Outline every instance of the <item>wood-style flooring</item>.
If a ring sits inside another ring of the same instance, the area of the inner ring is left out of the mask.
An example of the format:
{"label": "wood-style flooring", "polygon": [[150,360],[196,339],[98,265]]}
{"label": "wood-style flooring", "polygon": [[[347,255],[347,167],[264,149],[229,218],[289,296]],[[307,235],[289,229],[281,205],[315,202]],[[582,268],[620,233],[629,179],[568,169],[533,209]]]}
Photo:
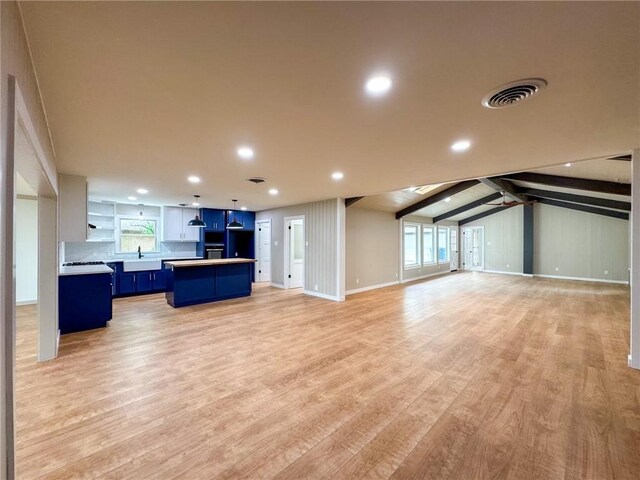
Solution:
{"label": "wood-style flooring", "polygon": [[629,294],[626,286],[475,273],[461,273],[354,295],[339,303],[258,285],[251,298],[177,309],[168,306],[162,294],[114,300],[114,318],[107,329],[62,336],[59,359],[38,365],[35,361],[35,308],[18,308],[17,383],[17,470],[20,479],[305,479],[421,479],[640,479],[640,372],[627,367]]}

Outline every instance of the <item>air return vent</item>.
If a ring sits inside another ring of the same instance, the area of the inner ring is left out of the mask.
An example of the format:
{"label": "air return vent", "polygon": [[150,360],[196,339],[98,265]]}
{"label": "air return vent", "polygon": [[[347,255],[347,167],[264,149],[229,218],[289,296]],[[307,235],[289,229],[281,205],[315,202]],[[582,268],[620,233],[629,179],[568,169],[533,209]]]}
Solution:
{"label": "air return vent", "polygon": [[246,180],[255,184],[259,184],[264,183],[266,182],[266,178],[260,177],[251,177]]}
{"label": "air return vent", "polygon": [[515,105],[524,101],[539,93],[543,89],[547,86],[547,82],[543,79],[537,78],[525,79],[513,82],[493,90],[483,98],[482,103],[485,107],[494,109],[507,107]]}

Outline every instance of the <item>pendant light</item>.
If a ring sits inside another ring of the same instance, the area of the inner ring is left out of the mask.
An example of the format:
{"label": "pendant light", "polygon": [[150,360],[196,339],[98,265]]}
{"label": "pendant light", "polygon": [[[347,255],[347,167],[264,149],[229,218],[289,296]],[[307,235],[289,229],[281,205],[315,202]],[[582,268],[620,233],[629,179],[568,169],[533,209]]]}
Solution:
{"label": "pendant light", "polygon": [[[229,230],[236,230],[243,229],[243,224],[239,222],[235,216],[235,212],[232,220],[227,224],[226,228]],[[235,211],[236,207],[236,204],[237,200],[233,199],[234,206],[233,210]]]}
{"label": "pendant light", "polygon": [[[192,227],[201,228],[205,228],[206,226],[205,222],[200,219],[198,214],[197,212],[194,219],[193,219],[188,222],[188,226]],[[195,201],[194,199],[194,204],[199,204],[199,200],[200,196],[198,195],[194,195]]]}

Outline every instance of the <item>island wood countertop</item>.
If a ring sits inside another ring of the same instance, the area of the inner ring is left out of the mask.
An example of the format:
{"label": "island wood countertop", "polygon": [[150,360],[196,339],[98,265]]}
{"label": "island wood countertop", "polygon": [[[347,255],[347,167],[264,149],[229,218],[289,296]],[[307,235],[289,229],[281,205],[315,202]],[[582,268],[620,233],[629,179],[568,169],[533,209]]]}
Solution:
{"label": "island wood countertop", "polygon": [[165,262],[165,265],[171,266],[175,268],[190,267],[198,267],[203,266],[232,264],[245,263],[254,263],[258,260],[253,259],[241,258],[229,258],[227,259],[211,259],[195,260],[173,261]]}

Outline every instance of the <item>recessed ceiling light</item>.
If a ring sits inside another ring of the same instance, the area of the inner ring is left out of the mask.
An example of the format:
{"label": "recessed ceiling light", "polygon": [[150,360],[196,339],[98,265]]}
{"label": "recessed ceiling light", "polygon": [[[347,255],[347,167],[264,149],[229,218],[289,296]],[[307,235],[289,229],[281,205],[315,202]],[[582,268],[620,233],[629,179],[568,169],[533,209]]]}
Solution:
{"label": "recessed ceiling light", "polygon": [[339,180],[343,179],[344,175],[342,172],[333,172],[332,174],[332,178],[335,180]]}
{"label": "recessed ceiling light", "polygon": [[451,201],[451,197],[448,197],[444,199],[444,202],[449,202]]}
{"label": "recessed ceiling light", "polygon": [[137,200],[137,197],[133,196],[128,196],[128,200],[133,201]]}
{"label": "recessed ceiling light", "polygon": [[240,158],[245,159],[250,159],[254,158],[254,152],[252,148],[247,146],[242,146],[237,149],[237,154]]}
{"label": "recessed ceiling light", "polygon": [[367,93],[371,96],[382,96],[389,92],[392,87],[393,83],[391,78],[387,75],[383,74],[379,74],[373,76],[368,79],[365,85],[365,89]]}
{"label": "recessed ceiling light", "polygon": [[565,167],[571,167],[572,164],[571,163],[567,163],[566,162]]}
{"label": "recessed ceiling light", "polygon": [[200,177],[194,176],[193,175],[188,177],[188,181],[191,183],[200,183],[201,181]]}
{"label": "recessed ceiling light", "polygon": [[137,191],[138,194],[145,194],[149,193],[147,189],[143,188],[138,188]]}
{"label": "recessed ceiling light", "polygon": [[465,151],[469,149],[472,143],[468,140],[461,140],[456,142],[451,145],[451,149],[455,152],[460,152]]}
{"label": "recessed ceiling light", "polygon": [[247,209],[247,207],[246,206],[242,206],[241,209],[242,211],[246,211]]}
{"label": "recessed ceiling light", "polygon": [[278,194],[280,192],[277,189],[273,188],[268,191],[270,195],[274,195],[274,196]]}

